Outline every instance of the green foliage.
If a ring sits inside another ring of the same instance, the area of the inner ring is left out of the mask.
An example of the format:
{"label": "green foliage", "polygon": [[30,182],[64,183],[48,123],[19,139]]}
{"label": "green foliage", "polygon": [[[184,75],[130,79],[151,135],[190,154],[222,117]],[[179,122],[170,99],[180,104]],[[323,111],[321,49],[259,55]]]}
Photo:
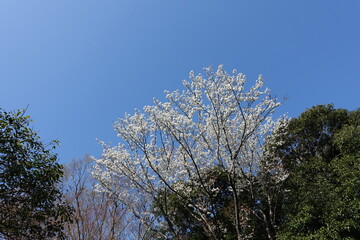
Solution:
{"label": "green foliage", "polygon": [[[163,239],[163,235],[168,239],[176,239],[199,240],[218,239],[231,240],[238,239],[235,225],[234,206],[235,208],[234,197],[229,178],[229,173],[221,167],[218,167],[203,173],[203,182],[206,186],[207,191],[202,187],[200,182],[194,185],[187,183],[180,183],[183,191],[190,192],[189,196],[183,198],[177,194],[169,191],[164,191],[158,195],[154,207],[156,215],[162,217],[164,224],[162,228],[152,230],[154,234],[149,237],[149,239]],[[247,188],[242,189],[238,197],[238,210],[241,216],[242,234],[248,236],[252,236],[252,239],[268,239],[263,221],[255,214],[260,211],[266,212],[269,207],[259,183],[251,187],[257,190],[251,194]],[[200,217],[199,211],[207,211],[207,217],[206,222],[213,228],[215,236],[211,236],[207,231],[207,226],[197,218]],[[194,206],[204,206],[204,209],[199,209]],[[160,232],[160,238],[153,237]],[[242,181],[239,175],[237,180]],[[254,182],[260,181],[260,178]]]}
{"label": "green foliage", "polygon": [[181,183],[184,191],[190,191],[190,196],[185,199],[174,193],[169,191],[164,191],[157,197],[155,207],[157,215],[162,217],[169,224],[157,230],[170,239],[207,240],[209,236],[206,231],[206,226],[197,219],[199,210],[195,206],[200,205],[204,205],[208,214],[207,222],[216,229],[214,232],[218,238],[225,239],[236,239],[236,231],[233,225],[232,207],[233,203],[233,198],[226,172],[220,168],[216,168],[204,174],[204,182],[209,183],[208,187],[209,191],[216,188],[216,193],[209,195],[209,192],[204,192],[204,188],[193,186],[187,183]]}
{"label": "green foliage", "polygon": [[343,109],[334,109],[332,105],[320,105],[306,111],[298,118],[291,121],[288,127],[289,134],[281,140],[283,144],[276,150],[277,155],[283,158],[290,173],[286,183],[286,192],[283,205],[285,210],[284,224],[278,234],[278,239],[357,239],[360,234],[360,195],[359,191],[360,181],[360,139],[359,110],[351,112]]}
{"label": "green foliage", "polygon": [[52,148],[48,149],[40,140],[40,137],[29,126],[29,117],[24,115],[24,111],[18,111],[14,113],[9,113],[0,109],[0,237],[11,239],[15,238],[36,239],[45,239],[57,236],[59,239],[63,238],[62,231],[64,221],[68,220],[71,213],[71,209],[61,202],[61,193],[58,188],[59,183],[63,173],[61,165],[57,163],[57,155],[52,153],[51,149],[54,148],[58,141],[53,141]]}

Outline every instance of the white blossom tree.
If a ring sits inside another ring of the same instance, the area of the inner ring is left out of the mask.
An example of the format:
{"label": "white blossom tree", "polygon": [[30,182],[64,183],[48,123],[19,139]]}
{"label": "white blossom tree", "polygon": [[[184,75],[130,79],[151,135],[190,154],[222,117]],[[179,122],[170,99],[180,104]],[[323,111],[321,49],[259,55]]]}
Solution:
{"label": "white blossom tree", "polygon": [[[217,213],[214,201],[202,200],[192,201],[193,190],[196,189],[208,199],[215,199],[220,190],[206,175],[214,168],[222,169],[226,174],[232,201],[230,218],[236,233],[236,239],[252,238],[255,228],[248,223],[252,215],[263,222],[267,238],[272,239],[274,235],[271,229],[276,229],[274,205],[270,191],[266,199],[266,211],[252,208],[241,203],[242,196],[247,193],[256,205],[259,201],[255,196],[254,185],[265,185],[271,182],[275,188],[280,186],[288,174],[283,170],[281,161],[268,156],[264,146],[266,141],[275,136],[288,123],[285,116],[275,121],[271,118],[274,111],[280,104],[277,99],[271,96],[268,88],[263,89],[263,79],[260,75],[252,87],[245,86],[246,76],[234,70],[231,76],[220,65],[215,73],[210,67],[205,69],[206,77],[190,73],[190,81],[183,81],[184,91],[165,92],[167,101],[161,102],[154,98],[154,106],[145,106],[142,111],[136,110],[133,115],[127,114],[116,122],[114,126],[118,136],[124,141],[115,148],[102,143],[104,147],[102,157],[97,159],[93,174],[98,180],[103,191],[112,191],[117,183],[125,190],[117,193],[117,197],[131,208],[133,212],[150,230],[158,226],[167,227],[173,238],[182,239],[176,222],[167,208],[169,194],[177,196],[185,209],[201,224],[208,239],[221,239],[228,230],[221,222],[212,220]],[[260,173],[267,176],[264,181],[257,180]],[[164,235],[158,238],[170,238],[167,234],[157,232]],[[161,211],[161,216],[154,214],[154,211]],[[150,236],[144,231],[143,237]]]}

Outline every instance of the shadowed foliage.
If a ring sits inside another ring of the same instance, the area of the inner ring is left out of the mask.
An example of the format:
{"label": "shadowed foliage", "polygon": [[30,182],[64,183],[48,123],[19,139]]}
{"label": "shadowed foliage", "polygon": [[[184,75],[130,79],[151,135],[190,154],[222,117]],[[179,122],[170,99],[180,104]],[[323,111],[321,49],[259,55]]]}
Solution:
{"label": "shadowed foliage", "polygon": [[285,195],[284,207],[285,211],[284,225],[278,235],[278,239],[357,239],[360,234],[360,194],[359,190],[360,180],[360,110],[350,111],[343,109],[334,109],[333,105],[320,105],[307,110],[299,117],[291,121],[288,126],[289,135],[277,140],[283,143],[275,152],[286,162],[286,168],[291,172],[286,182],[287,191]]}
{"label": "shadowed foliage", "polygon": [[18,111],[14,113],[7,112],[0,109],[0,237],[7,239],[48,239],[52,237],[56,237],[60,239],[64,237],[62,233],[64,222],[69,220],[71,214],[71,210],[66,204],[61,202],[61,193],[57,186],[63,173],[61,165],[57,163],[57,155],[52,153],[51,150],[57,142],[54,142],[53,147],[48,148],[40,141],[40,137],[29,126],[30,121],[28,116],[24,116],[24,111]]}

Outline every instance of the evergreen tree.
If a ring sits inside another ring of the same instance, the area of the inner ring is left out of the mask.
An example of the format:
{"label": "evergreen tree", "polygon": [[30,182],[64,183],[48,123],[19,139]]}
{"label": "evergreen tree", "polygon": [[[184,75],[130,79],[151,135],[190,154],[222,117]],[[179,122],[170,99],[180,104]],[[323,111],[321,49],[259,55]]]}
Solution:
{"label": "evergreen tree", "polygon": [[[57,155],[51,152],[52,149],[45,146],[40,140],[39,136],[29,126],[30,121],[28,116],[24,116],[24,111],[18,111],[14,113],[10,113],[0,109],[0,238],[11,239],[46,239],[54,237],[63,238],[62,230],[64,222],[68,220],[72,210],[65,203],[61,202],[61,193],[57,186],[60,181],[63,173],[62,167],[57,161]],[[54,140],[53,149],[56,142]]]}

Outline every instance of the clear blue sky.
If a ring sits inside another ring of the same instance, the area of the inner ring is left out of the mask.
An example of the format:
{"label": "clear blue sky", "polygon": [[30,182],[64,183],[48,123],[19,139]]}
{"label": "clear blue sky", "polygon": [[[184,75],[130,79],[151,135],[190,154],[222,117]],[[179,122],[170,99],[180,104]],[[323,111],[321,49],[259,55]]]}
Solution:
{"label": "clear blue sky", "polygon": [[173,90],[181,87],[181,80],[187,78],[190,70],[200,73],[203,67],[224,64],[224,68],[230,71],[235,68],[247,75],[249,81],[255,79],[258,74],[263,74],[267,85],[278,97],[289,97],[279,111],[294,117],[313,105],[331,103],[336,106],[352,110],[359,107],[360,71],[360,0],[354,0],[261,0],[216,0],[96,0],[1,0],[0,8],[0,106],[8,111],[29,106],[28,111],[34,121],[34,127],[45,141],[56,139],[61,140],[61,146],[57,149],[62,163],[81,157],[86,153],[97,156],[102,152],[95,138],[116,144],[118,140],[112,126],[113,121],[136,108],[152,104],[152,97],[162,98],[164,89]]}

